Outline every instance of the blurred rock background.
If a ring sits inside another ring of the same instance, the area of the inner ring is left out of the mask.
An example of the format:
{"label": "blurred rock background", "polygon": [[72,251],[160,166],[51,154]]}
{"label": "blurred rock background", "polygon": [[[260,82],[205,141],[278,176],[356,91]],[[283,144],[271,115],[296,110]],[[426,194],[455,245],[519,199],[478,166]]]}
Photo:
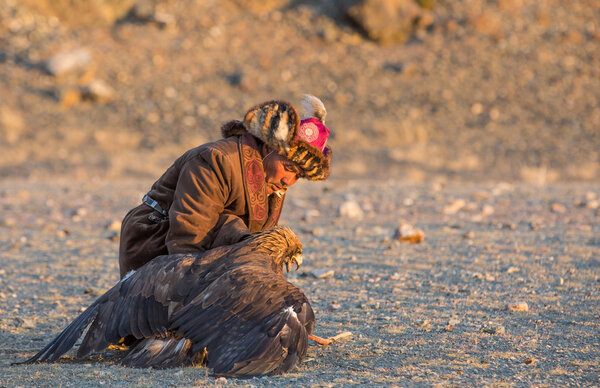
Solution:
{"label": "blurred rock background", "polygon": [[0,0],[0,178],[77,179],[157,178],[181,153],[199,144],[220,138],[220,124],[230,119],[240,119],[250,106],[268,99],[284,99],[297,104],[303,92],[318,95],[329,110],[328,123],[333,133],[334,165],[332,176],[405,180],[414,182],[459,180],[468,181],[512,180],[540,183],[599,179],[600,171],[600,2],[593,0],[568,1],[554,0],[323,0],[256,0]]}

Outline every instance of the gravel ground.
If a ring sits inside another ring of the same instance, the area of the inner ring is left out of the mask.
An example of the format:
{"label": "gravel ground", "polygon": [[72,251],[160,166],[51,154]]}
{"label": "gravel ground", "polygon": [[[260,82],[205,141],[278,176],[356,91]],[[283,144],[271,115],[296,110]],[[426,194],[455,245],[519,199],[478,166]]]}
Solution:
{"label": "gravel ground", "polygon": [[[344,16],[344,0],[260,1],[133,0],[78,2],[63,0],[0,0],[0,386],[320,386],[366,385],[433,386],[600,386],[600,237],[600,66],[600,2],[593,0],[437,0],[406,44],[378,45]],[[320,96],[326,104],[334,154],[332,178],[324,184],[300,183],[291,189],[282,221],[293,227],[305,245],[305,266],[288,278],[306,291],[317,314],[317,335],[328,336],[351,330],[353,337],[327,347],[314,346],[298,369],[283,376],[247,380],[215,379],[206,369],[136,370],[113,366],[119,354],[112,350],[81,361],[66,356],[57,364],[9,366],[37,352],[86,306],[118,280],[118,232],[121,219],[176,157],[196,145],[219,138],[221,122],[241,117],[251,105],[277,97],[295,103],[304,92]],[[48,65],[56,54],[83,49],[90,57],[89,64],[65,74],[49,75]],[[396,232],[405,222],[424,231],[423,243],[397,242]],[[122,14],[135,3],[150,6],[150,21]],[[109,94],[95,101],[83,92],[91,85],[104,85]],[[329,278],[312,277],[333,270]]]}
{"label": "gravel ground", "polygon": [[[151,181],[47,181],[3,180],[0,189],[0,386],[253,386],[435,385],[450,386],[597,386],[600,382],[600,315],[600,211],[598,207],[599,184],[533,186],[525,184],[404,184],[393,181],[332,180],[322,184],[300,183],[291,189],[283,221],[293,227],[305,245],[305,267],[287,277],[306,292],[317,314],[316,335],[328,336],[351,330],[353,337],[327,347],[311,346],[307,359],[294,371],[285,375],[244,380],[213,378],[205,368],[185,368],[170,370],[136,370],[113,365],[118,352],[110,350],[81,361],[65,356],[59,363],[12,367],[9,363],[27,358],[44,346],[83,308],[118,280],[117,226],[126,211],[137,203]],[[414,244],[397,241],[395,231],[404,222],[424,230],[424,242]],[[512,311],[506,305],[526,302],[528,311]],[[330,278],[313,278],[310,273],[334,270]]]}

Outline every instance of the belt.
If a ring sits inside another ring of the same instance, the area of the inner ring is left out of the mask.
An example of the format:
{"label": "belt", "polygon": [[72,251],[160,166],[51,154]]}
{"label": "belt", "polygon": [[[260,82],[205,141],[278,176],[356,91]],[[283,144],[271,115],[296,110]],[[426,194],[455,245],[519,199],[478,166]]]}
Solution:
{"label": "belt", "polygon": [[168,213],[162,208],[158,202],[146,194],[141,201],[159,213],[166,217],[168,217]]}

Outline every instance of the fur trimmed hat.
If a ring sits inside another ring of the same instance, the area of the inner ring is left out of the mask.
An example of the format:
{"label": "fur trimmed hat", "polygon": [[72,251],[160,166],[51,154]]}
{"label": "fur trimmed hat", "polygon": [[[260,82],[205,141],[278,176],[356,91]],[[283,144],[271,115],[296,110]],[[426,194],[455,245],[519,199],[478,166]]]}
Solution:
{"label": "fur trimmed hat", "polygon": [[304,111],[304,120],[300,121],[299,115],[291,104],[283,101],[269,101],[252,107],[246,114],[243,121],[231,121],[222,126],[222,132],[224,136],[238,136],[248,132],[265,143],[279,154],[298,164],[308,180],[326,180],[330,171],[331,149],[325,145],[330,132],[324,124],[326,113],[324,105],[317,97],[305,95],[302,100]]}

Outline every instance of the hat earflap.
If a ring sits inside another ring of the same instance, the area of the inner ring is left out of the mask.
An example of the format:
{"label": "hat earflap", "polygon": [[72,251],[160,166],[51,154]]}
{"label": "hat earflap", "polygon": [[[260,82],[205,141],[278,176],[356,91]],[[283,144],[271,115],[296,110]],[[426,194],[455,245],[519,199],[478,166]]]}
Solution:
{"label": "hat earflap", "polygon": [[290,149],[286,156],[290,160],[296,163],[304,172],[306,179],[313,181],[318,181],[327,179],[330,173],[330,164],[332,156],[331,148],[326,146],[322,152],[315,147],[304,141],[300,141],[295,143]]}

